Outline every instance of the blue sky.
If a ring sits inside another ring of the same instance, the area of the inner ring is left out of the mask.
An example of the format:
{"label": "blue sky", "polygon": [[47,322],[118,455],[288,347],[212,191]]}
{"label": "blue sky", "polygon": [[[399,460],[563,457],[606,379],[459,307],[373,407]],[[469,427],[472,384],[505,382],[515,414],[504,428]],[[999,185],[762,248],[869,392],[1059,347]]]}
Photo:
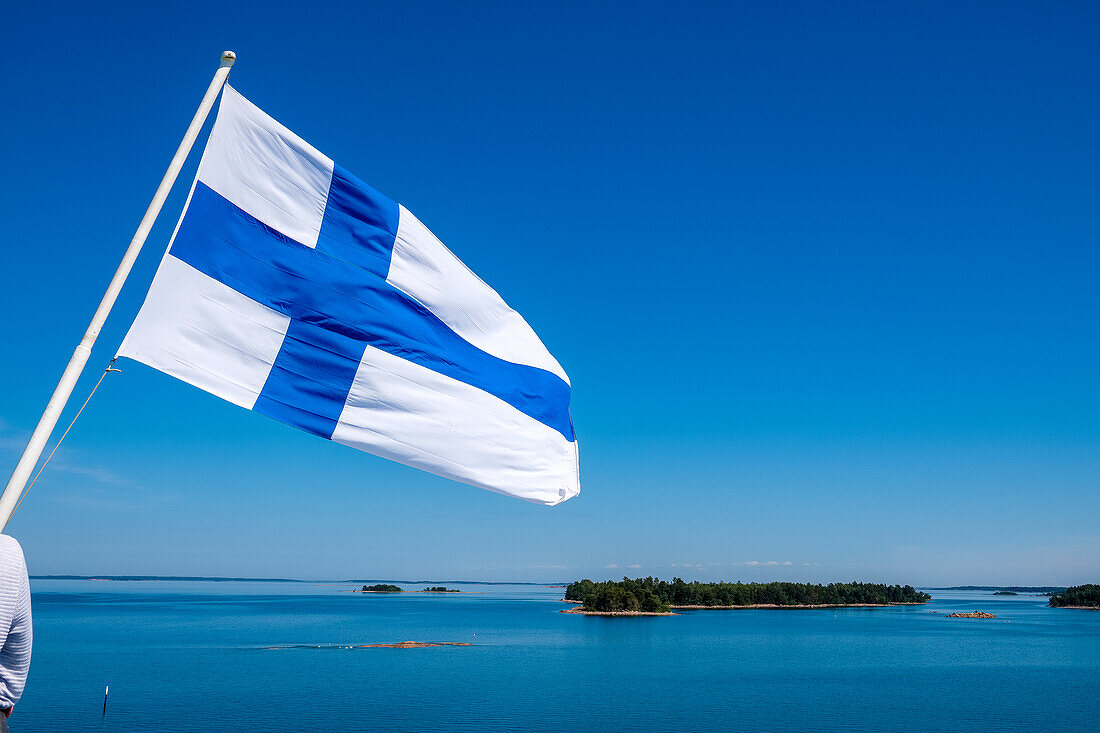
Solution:
{"label": "blue sky", "polygon": [[[1100,390],[1098,210],[1098,5],[1086,3],[847,3],[533,4],[435,3],[6,4],[0,13],[5,94],[0,295],[0,457],[10,470],[109,279],[225,47],[239,54],[230,82],[246,96],[360,177],[410,208],[529,321],[570,374],[582,465],[582,496],[550,510],[453,483],[306,435],[133,363],[108,379],[8,528],[23,543],[33,573],[560,580],[642,574],[707,579],[876,580],[919,584],[1095,582],[1100,572]],[[137,311],[194,174],[195,151],[102,335],[63,425],[91,388]]]}

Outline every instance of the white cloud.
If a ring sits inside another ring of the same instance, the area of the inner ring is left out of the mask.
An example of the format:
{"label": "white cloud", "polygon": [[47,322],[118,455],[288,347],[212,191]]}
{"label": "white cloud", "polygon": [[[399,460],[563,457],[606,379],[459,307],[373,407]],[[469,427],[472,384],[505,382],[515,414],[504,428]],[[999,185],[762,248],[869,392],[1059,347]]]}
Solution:
{"label": "white cloud", "polygon": [[771,560],[765,561],[753,560],[731,563],[735,566],[745,566],[750,567],[767,566],[771,567],[784,566],[789,566],[793,565],[793,561],[783,561]]}
{"label": "white cloud", "polygon": [[67,473],[89,477],[97,482],[120,487],[133,488],[140,488],[133,482],[108,470],[95,467],[73,465],[63,461],[56,460],[51,462],[51,467],[55,470]]}
{"label": "white cloud", "polygon": [[[110,470],[86,461],[79,451],[64,445],[50,461],[40,479],[49,491],[35,490],[36,496],[33,500],[39,502],[46,500],[62,505],[120,511],[141,509],[179,500],[179,494],[161,490],[153,491]],[[11,423],[0,418],[0,454],[18,455],[22,453],[30,437],[30,433],[12,427]],[[63,475],[84,477],[90,481],[73,481]],[[46,447],[51,450],[55,442]]]}
{"label": "white cloud", "polygon": [[0,438],[0,450],[13,453],[22,453],[27,444],[29,438],[14,436],[4,436]]}
{"label": "white cloud", "polygon": [[642,566],[639,564],[632,564],[628,566],[628,568],[633,569],[640,569]]}
{"label": "white cloud", "polygon": [[617,563],[612,563],[605,566],[604,565],[605,569],[617,569],[620,567]]}
{"label": "white cloud", "polygon": [[[90,465],[82,465],[72,462],[73,454],[63,455],[66,451],[62,449],[50,461],[48,468],[42,473],[43,479],[48,479],[50,471],[55,471],[87,477],[99,483],[117,487],[138,489],[142,488],[133,482],[106,469]],[[29,441],[30,434],[19,431],[9,431],[9,425],[4,419],[0,417],[0,433],[7,433],[0,436],[0,450],[14,454],[21,454]],[[57,443],[51,443],[50,448]]]}

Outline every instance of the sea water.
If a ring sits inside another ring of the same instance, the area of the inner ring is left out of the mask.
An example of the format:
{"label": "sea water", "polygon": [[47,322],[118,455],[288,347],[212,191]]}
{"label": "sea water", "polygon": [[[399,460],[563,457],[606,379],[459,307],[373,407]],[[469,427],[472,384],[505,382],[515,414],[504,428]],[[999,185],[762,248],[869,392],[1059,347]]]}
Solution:
{"label": "sea water", "polygon": [[[34,580],[33,592],[35,644],[28,687],[11,720],[12,731],[215,731],[632,731],[922,731],[1095,730],[1100,717],[1100,613],[1046,608],[1046,598],[937,591],[926,606],[832,610],[700,610],[669,617],[601,618],[562,613],[562,589],[536,586],[460,585],[461,594],[353,594],[351,584],[222,582]],[[409,640],[469,643],[465,646],[401,649],[352,647]],[[993,619],[947,619],[948,612],[992,611]],[[103,714],[103,692],[108,684],[111,692]]]}

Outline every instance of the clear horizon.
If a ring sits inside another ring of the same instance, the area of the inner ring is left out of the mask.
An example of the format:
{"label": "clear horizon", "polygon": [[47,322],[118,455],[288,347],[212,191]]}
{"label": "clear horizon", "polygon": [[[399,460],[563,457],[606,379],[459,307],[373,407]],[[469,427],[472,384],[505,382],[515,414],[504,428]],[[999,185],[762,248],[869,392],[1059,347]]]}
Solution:
{"label": "clear horizon", "polygon": [[[836,6],[699,4],[687,12],[652,2],[629,6],[377,5],[338,8],[197,2],[186,10],[124,1],[108,8],[73,5],[53,14],[15,3],[0,11],[10,110],[0,121],[7,149],[0,332],[0,466],[10,472],[96,305],[225,48],[239,55],[230,80],[240,92],[368,183],[403,203],[528,321],[570,376],[581,459],[581,495],[553,509],[535,506],[435,477],[306,435],[126,360],[110,375],[6,530],[23,544],[31,574],[348,577],[458,577],[472,579],[661,577],[709,580],[1071,586],[1100,580],[1100,360],[1096,190],[1100,6],[1091,3],[989,5],[936,2],[888,9],[867,1]],[[206,137],[203,132],[131,276],[54,436],[60,435],[114,352],[139,306],[180,211]]]}
{"label": "clear horizon", "polygon": [[[100,580],[120,582],[271,582],[308,583],[402,583],[410,585],[433,583],[445,583],[475,585],[523,585],[556,586],[577,581],[583,578],[528,580],[478,580],[451,578],[410,579],[391,577],[307,578],[283,577],[187,576],[119,575],[91,575],[58,573],[46,575],[30,575],[30,580]],[[1006,585],[969,583],[949,586],[925,585],[914,585],[916,589],[939,590],[956,590],[969,588],[994,590],[1011,589],[1027,592],[1053,588],[1065,588],[1065,585],[1036,584],[1032,585]],[[810,581],[742,581],[735,579],[727,579],[714,582],[755,582],[759,583],[780,582],[814,582]],[[869,582],[853,578],[845,580],[823,581],[821,584],[855,582]],[[621,580],[620,576],[605,578],[587,578],[599,582],[605,580]],[[896,581],[885,583],[889,585],[913,585]],[[661,580],[672,580],[672,576],[665,577],[651,576]],[[691,583],[690,578],[681,578]]]}

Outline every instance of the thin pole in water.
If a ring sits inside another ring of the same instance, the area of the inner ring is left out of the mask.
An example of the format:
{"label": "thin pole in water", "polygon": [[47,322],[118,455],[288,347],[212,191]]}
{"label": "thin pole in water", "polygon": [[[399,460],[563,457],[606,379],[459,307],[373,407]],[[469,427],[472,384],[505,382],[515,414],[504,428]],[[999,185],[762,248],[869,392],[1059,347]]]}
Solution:
{"label": "thin pole in water", "polygon": [[232,51],[224,51],[221,56],[221,62],[182,140],[83,337],[66,367],[0,499],[0,529],[6,527],[17,502],[52,433],[90,355],[91,350],[148,235],[227,77],[236,57]]}
{"label": "thin pole in water", "polygon": [[109,685],[105,687],[105,692],[103,704],[103,716],[105,717],[106,712],[107,708],[107,702],[109,689]]}

